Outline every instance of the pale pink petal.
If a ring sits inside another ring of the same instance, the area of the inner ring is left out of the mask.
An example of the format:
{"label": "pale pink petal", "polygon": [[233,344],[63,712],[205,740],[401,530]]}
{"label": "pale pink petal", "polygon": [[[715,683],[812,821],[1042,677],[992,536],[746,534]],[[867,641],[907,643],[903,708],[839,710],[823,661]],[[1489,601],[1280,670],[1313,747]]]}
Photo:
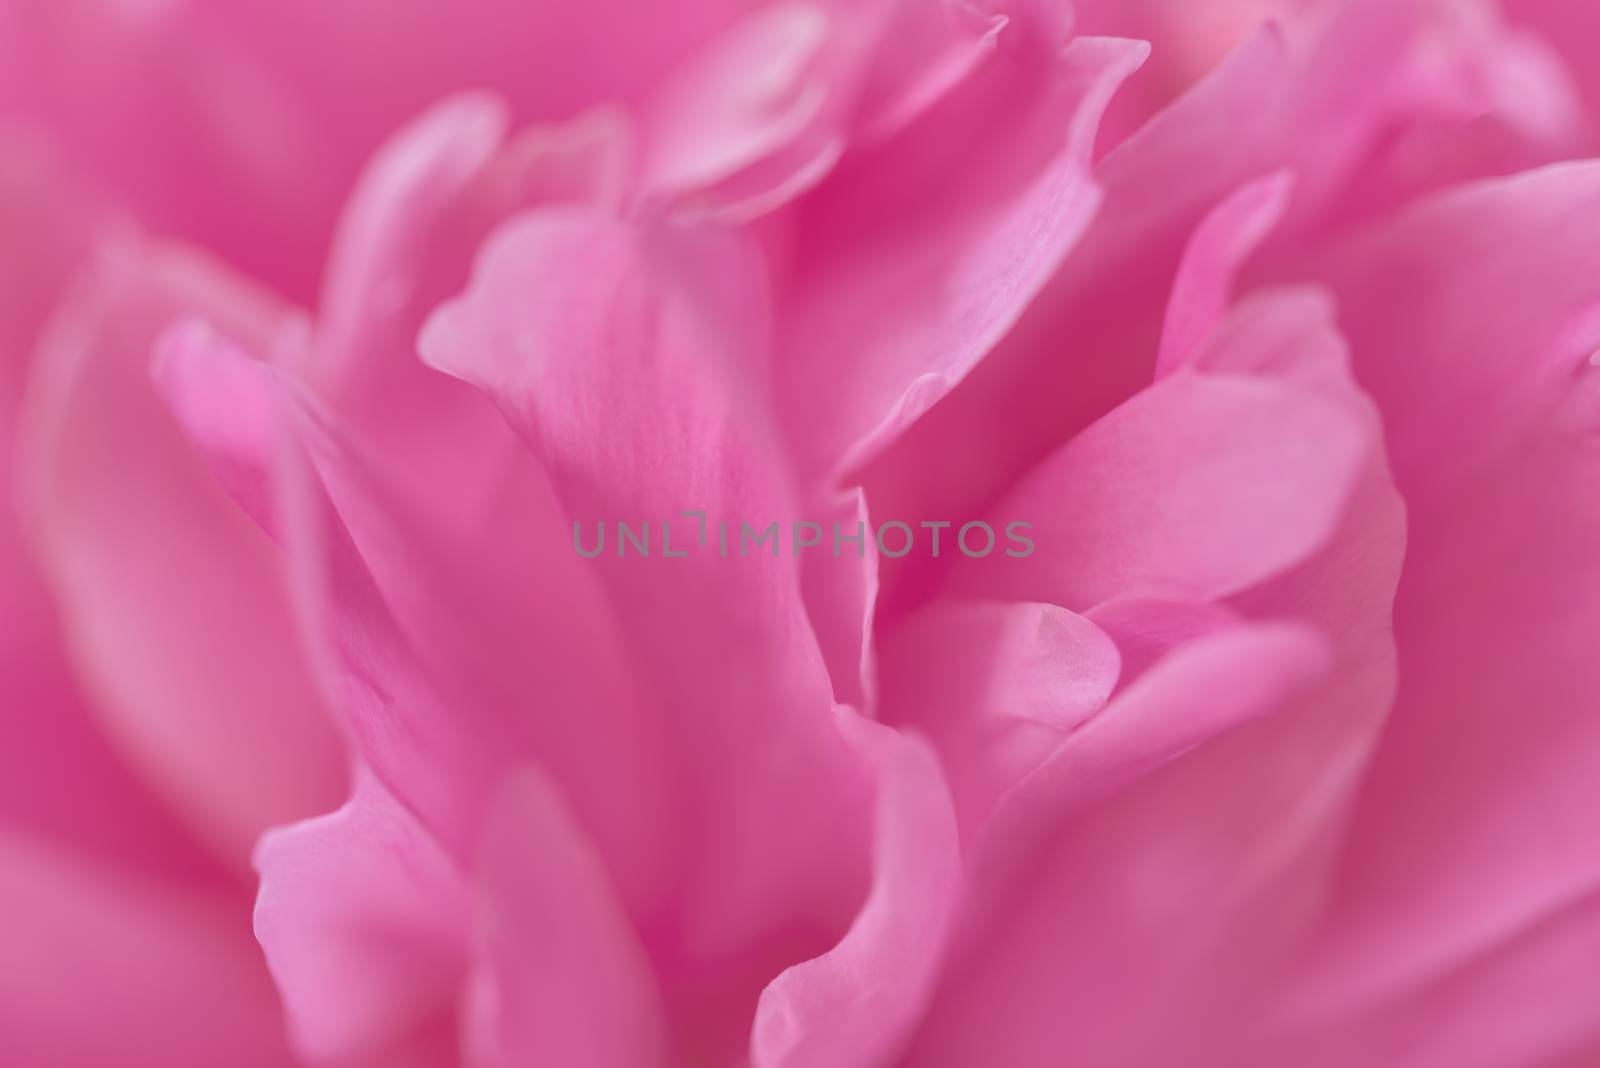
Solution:
{"label": "pale pink petal", "polygon": [[161,398],[228,494],[268,534],[276,537],[279,532],[272,469],[279,424],[274,368],[252,356],[199,318],[175,324],[156,339],[151,375]]}
{"label": "pale pink petal", "polygon": [[425,488],[443,514],[473,516],[504,503],[504,481],[523,450],[477,392],[420,364],[416,336],[432,308],[465,287],[476,250],[493,226],[517,211],[540,203],[580,202],[611,205],[620,197],[628,166],[629,129],[618,115],[596,111],[559,126],[531,126],[507,137],[508,109],[499,99],[475,93],[444,100],[397,132],[369,162],[341,219],[328,266],[321,314],[294,371],[311,384],[342,425],[370,440],[416,486]]}
{"label": "pale pink petal", "polygon": [[1169,301],[1156,368],[1158,379],[1191,362],[1223,319],[1231,303],[1233,280],[1240,267],[1282,217],[1292,191],[1292,175],[1283,172],[1248,184],[1213,210],[1196,230],[1185,253]]}
{"label": "pale pink petal", "polygon": [[1120,660],[1117,648],[1093,622],[1055,605],[957,600],[944,599],[897,623],[882,638],[883,717],[890,722],[911,726],[928,734],[937,746],[949,776],[964,840],[969,842],[1000,796],[1044,760],[1070,732],[1102,710],[1118,679]]}
{"label": "pale pink petal", "polygon": [[1007,18],[983,13],[959,0],[866,0],[860,3],[786,1],[757,8],[683,63],[651,93],[641,119],[644,153],[639,192],[648,200],[666,199],[678,214],[746,222],[782,208],[827,178],[842,158],[899,132],[966,80],[989,56]]}
{"label": "pale pink petal", "polygon": [[1007,797],[983,848],[1003,866],[1015,863],[1021,854],[1006,855],[1026,828],[1119,790],[1158,766],[1213,737],[1271,712],[1327,669],[1326,643],[1309,628],[1285,623],[1247,625],[1221,631],[1180,647],[1122,694],[1103,714],[1061,742],[1054,753]]}
{"label": "pale pink petal", "polygon": [[1592,8],[1582,0],[1501,0],[1501,5],[1509,18],[1536,31],[1547,45],[1561,54],[1569,71],[1579,84],[1586,107],[1585,119],[1592,146],[1600,133],[1600,72],[1593,61],[1593,49],[1600,30],[1595,24]]}
{"label": "pale pink petal", "polygon": [[751,1061],[754,1068],[866,1068],[890,1062],[905,1045],[932,992],[945,951],[945,938],[961,888],[961,859],[954,812],[935,751],[921,738],[885,727],[842,710],[840,729],[874,768],[877,781],[873,886],[848,934],[827,954],[787,969],[762,991],[752,1034]]}
{"label": "pale pink petal", "polygon": [[[589,212],[549,209],[528,214],[498,232],[482,257],[471,289],[432,319],[421,341],[426,360],[483,386],[548,467],[569,519],[591,539],[602,521],[612,529],[605,553],[571,572],[597,575],[649,681],[672,758],[682,771],[692,837],[684,846],[686,939],[693,954],[738,944],[762,927],[783,926],[804,913],[836,923],[864,873],[864,834],[857,803],[864,786],[831,722],[832,687],[800,594],[799,561],[771,541],[746,555],[740,523],[777,524],[785,541],[799,512],[783,458],[760,416],[767,323],[760,266],[737,236],[709,230],[623,224]],[[621,550],[616,523],[650,521],[656,558]],[[684,559],[662,559],[664,527]],[[704,535],[696,518],[683,516],[685,508],[706,512]],[[722,523],[729,524],[727,556],[722,554]]]}
{"label": "pale pink petal", "polygon": [[[688,60],[657,90],[644,115],[645,144],[641,181],[651,195],[673,197],[697,193],[696,202],[704,202],[708,191],[761,162],[809,140],[811,153],[825,150],[828,137],[840,135],[827,113],[839,110],[824,64],[825,50],[837,44],[840,18],[818,3],[786,2],[763,6],[729,28],[706,49]],[[798,154],[793,165],[803,167],[808,154]]]}
{"label": "pale pink petal", "polygon": [[469,95],[446,100],[407,125],[374,155],[345,208],[328,264],[321,304],[325,309],[321,328],[331,352],[326,364],[307,368],[307,374],[335,381],[361,372],[363,363],[378,362],[391,376],[405,364],[400,353],[384,351],[393,326],[406,323],[405,310],[429,281],[428,255],[444,236],[440,230],[476,178],[488,167],[504,140],[509,122],[505,104],[490,95]]}
{"label": "pale pink petal", "polygon": [[1113,411],[1039,466],[993,511],[996,526],[1015,521],[1031,522],[1038,551],[1024,559],[992,557],[966,563],[961,580],[965,589],[1047,600],[1081,610],[1112,597],[1133,595],[1206,600],[1238,592],[1306,558],[1331,536],[1371,446],[1362,424],[1340,407],[1300,388],[1262,379],[1191,372],[1170,377]]}
{"label": "pale pink petal", "polygon": [[511,777],[494,805],[480,853],[478,879],[479,937],[487,1002],[476,1022],[485,1030],[469,1040],[484,1068],[509,1068],[537,1064],[592,1068],[652,1068],[667,1065],[665,1020],[651,965],[610,883],[604,861],[546,778],[528,769]]}
{"label": "pale pink petal", "polygon": [[[453,554],[496,560],[497,584],[506,590],[512,574],[532,585],[520,597],[530,602],[582,602],[569,577],[538,565],[537,554],[567,541],[538,464],[478,390],[421,364],[416,333],[437,304],[466,285],[473,258],[484,236],[504,218],[533,204],[572,202],[614,208],[626,165],[628,131],[617,116],[596,111],[559,126],[531,126],[503,141],[504,107],[480,95],[445,100],[395,135],[368,168],[345,216],[330,269],[326,307],[307,343],[289,349],[283,362],[314,391],[322,437],[336,450],[363,452],[368,471],[344,478],[405,487],[407,519],[373,512],[374,521],[398,527],[387,534],[389,554],[368,543],[365,553],[399,612],[426,611],[429,594],[397,588],[436,570]],[[486,625],[468,641],[504,641],[517,624]],[[370,488],[355,488],[341,508],[355,507]],[[450,566],[460,579],[472,570],[464,559]],[[419,553],[436,557],[428,566],[413,559]],[[560,628],[580,630],[569,617]]]}
{"label": "pale pink petal", "polygon": [[1600,343],[1600,304],[1591,281],[1599,265],[1600,169],[1589,163],[1551,168],[1462,190],[1426,202],[1361,239],[1330,266],[1358,371],[1384,414],[1398,486],[1407,499],[1411,531],[1405,575],[1394,611],[1401,688],[1354,822],[1337,925],[1304,994],[1332,1007],[1407,989],[1595,890],[1600,866],[1587,843],[1600,816],[1592,783],[1600,765],[1592,715],[1600,681],[1592,648],[1597,582],[1595,544],[1600,528],[1593,483],[1599,387],[1592,355]]}
{"label": "pale pink petal", "polygon": [[1197,3],[1181,0],[1073,0],[1077,32],[1147,40],[1152,45],[1152,61],[1130,78],[1126,89],[1111,102],[1104,125],[1102,153],[1118,145],[1224,59],[1228,52],[1272,15],[1286,7],[1282,0],[1213,0]]}
{"label": "pale pink petal", "polygon": [[335,1063],[380,1050],[418,1028],[419,1022],[452,1009],[468,970],[470,894],[460,872],[433,838],[369,771],[357,773],[352,799],[337,812],[269,832],[258,845],[254,859],[262,881],[255,908],[255,931],[285,1002],[294,1046],[310,1061]]}
{"label": "pale pink petal", "polygon": [[[1295,867],[1278,849],[1273,800],[1292,789],[1271,766],[1272,739],[1293,725],[1273,716],[1328,667],[1327,645],[1306,627],[1281,623],[1240,627],[1184,645],[1144,674],[1003,799],[981,841],[969,875],[972,888],[962,939],[909,1062],[934,1068],[981,1063],[1052,1065],[1066,1049],[1090,1063],[1151,1065],[1176,1063],[1187,1057],[1213,1009],[1228,1006],[1297,931],[1309,902],[1297,894],[1275,895],[1282,872]],[[1233,937],[1248,924],[1249,941]]]}

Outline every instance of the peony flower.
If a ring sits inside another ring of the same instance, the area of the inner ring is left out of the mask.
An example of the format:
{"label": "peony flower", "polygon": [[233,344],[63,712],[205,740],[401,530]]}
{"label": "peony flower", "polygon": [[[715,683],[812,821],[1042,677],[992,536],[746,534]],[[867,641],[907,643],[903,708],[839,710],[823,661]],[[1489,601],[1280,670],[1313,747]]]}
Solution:
{"label": "peony flower", "polygon": [[0,1064],[42,1065],[561,1068],[1564,1067],[1600,1063],[1600,888],[1596,631],[1600,548],[1600,164],[1585,47],[1600,43],[1600,12],[1531,0],[1137,0],[587,3],[121,3],[0,4],[0,403],[5,410],[0,782]]}

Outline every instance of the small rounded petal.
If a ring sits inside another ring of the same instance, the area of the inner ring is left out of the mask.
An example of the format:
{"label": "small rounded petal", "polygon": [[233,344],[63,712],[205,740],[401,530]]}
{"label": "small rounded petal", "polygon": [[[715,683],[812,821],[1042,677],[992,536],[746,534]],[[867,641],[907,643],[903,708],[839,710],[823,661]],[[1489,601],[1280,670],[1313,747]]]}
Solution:
{"label": "small rounded petal", "polygon": [[[1295,624],[1241,626],[1183,647],[1140,678],[1001,800],[970,861],[967,924],[910,1060],[918,1064],[961,1066],[988,1057],[1020,1064],[1047,1064],[1052,1051],[1071,1044],[1100,1063],[1159,1063],[1198,1036],[1208,1011],[1251,977],[1291,919],[1258,910],[1277,873],[1268,862],[1276,828],[1267,802],[1276,785],[1258,762],[1277,725],[1267,720],[1329,667],[1326,646],[1314,632]],[[1234,932],[1249,933],[1225,955],[1218,952]],[[1161,1029],[1141,1025],[1149,1013],[1160,1013]],[[1141,844],[1137,851],[1122,848],[1129,835]]]}
{"label": "small rounded petal", "polygon": [[1003,792],[1037,766],[1070,733],[1102,710],[1117,682],[1121,665],[1118,647],[1091,621],[1055,605],[948,598],[907,617],[882,637],[882,713],[887,720],[914,725],[935,741],[949,776],[964,839],[970,841]]}

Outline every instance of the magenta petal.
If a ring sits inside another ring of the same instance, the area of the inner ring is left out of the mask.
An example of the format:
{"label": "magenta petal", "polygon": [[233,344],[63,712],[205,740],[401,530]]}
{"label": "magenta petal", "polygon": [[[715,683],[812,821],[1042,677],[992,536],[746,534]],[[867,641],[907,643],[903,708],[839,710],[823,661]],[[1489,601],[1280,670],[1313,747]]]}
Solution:
{"label": "magenta petal", "polygon": [[1356,1063],[1380,1063],[1398,1068],[1438,1068],[1461,1064],[1537,1065],[1541,1068],[1588,1068],[1600,1046],[1600,1021],[1594,1012],[1593,985],[1596,959],[1600,959],[1600,898],[1592,894],[1490,944],[1412,990],[1327,1016],[1328,1004],[1313,995],[1298,1007],[1302,1015],[1297,1027],[1261,1043],[1252,1064],[1269,1065],[1292,1063],[1310,1068],[1337,1068]]}
{"label": "magenta petal", "polygon": [[856,104],[856,136],[861,143],[872,143],[896,135],[972,76],[976,67],[988,59],[1011,19],[962,0],[937,0],[930,2],[892,0],[879,5],[860,5],[878,18],[879,39],[867,65]]}
{"label": "magenta petal", "polygon": [[[785,313],[792,317],[779,369],[786,418],[806,473],[818,476],[868,459],[967,374],[1014,322],[1078,239],[1099,198],[1088,164],[1099,114],[1118,83],[1144,59],[1144,46],[1128,41],[1079,39],[1058,56],[1035,55],[1028,39],[988,57],[969,78],[898,136],[856,158],[801,208],[797,221],[800,242],[792,296]],[[959,167],[962,181],[947,179]]]}
{"label": "magenta petal", "polygon": [[56,846],[0,830],[0,1041],[0,1052],[8,1065],[54,1068],[118,1065],[127,1068],[290,1068],[294,1064],[282,1036],[281,1011],[248,930],[248,905],[232,895],[139,877]]}

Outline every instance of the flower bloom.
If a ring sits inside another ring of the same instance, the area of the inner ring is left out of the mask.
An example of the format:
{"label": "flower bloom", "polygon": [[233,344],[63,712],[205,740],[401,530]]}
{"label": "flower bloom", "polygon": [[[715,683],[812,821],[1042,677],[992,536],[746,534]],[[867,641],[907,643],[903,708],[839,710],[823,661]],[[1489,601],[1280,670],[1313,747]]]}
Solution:
{"label": "flower bloom", "polygon": [[1600,656],[1600,83],[1600,10],[1554,0],[481,0],[0,1],[0,576],[0,1064],[144,1068],[1060,1068],[1573,1068],[1600,1063]]}

